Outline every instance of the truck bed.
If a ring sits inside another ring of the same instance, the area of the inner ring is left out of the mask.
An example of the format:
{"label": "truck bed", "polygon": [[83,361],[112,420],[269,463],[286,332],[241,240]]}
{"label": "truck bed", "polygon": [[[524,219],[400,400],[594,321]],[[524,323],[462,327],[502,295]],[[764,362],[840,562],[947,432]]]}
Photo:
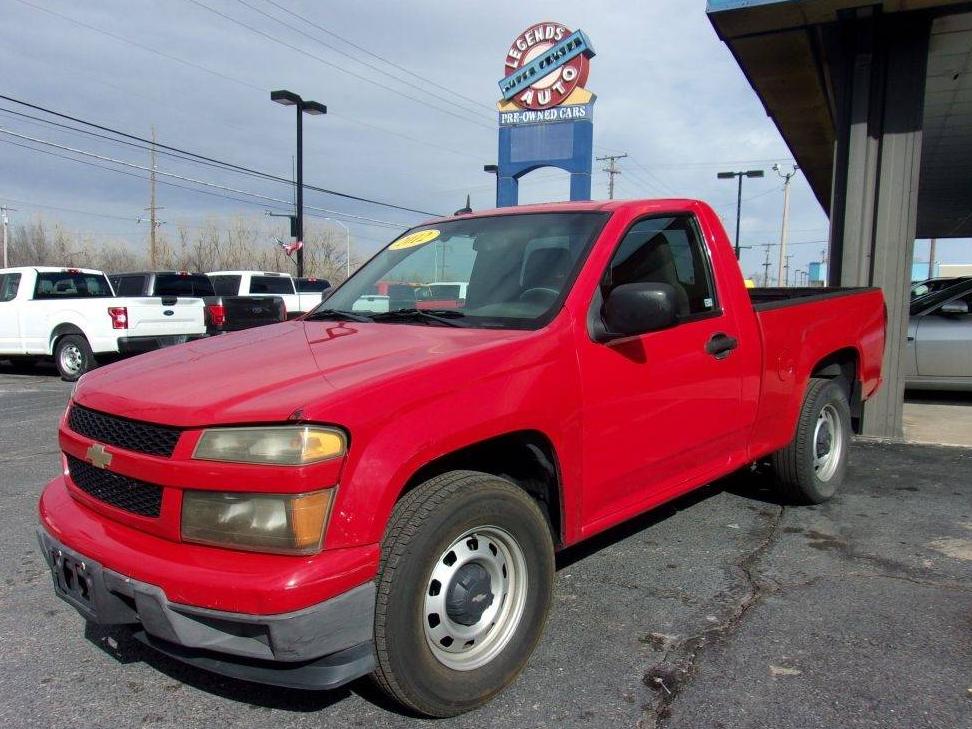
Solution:
{"label": "truck bed", "polygon": [[787,306],[810,303],[843,296],[877,290],[869,287],[769,287],[748,289],[755,311],[765,311]]}

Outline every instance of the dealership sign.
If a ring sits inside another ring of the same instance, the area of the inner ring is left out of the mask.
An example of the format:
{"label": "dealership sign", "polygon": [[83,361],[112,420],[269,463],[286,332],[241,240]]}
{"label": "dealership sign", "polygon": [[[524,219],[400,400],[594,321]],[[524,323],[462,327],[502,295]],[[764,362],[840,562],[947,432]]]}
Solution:
{"label": "dealership sign", "polygon": [[[508,50],[504,65],[505,77],[498,82],[502,97],[499,105],[501,125],[590,118],[593,95],[583,89],[589,75],[590,59],[594,54],[590,41],[582,31],[572,31],[560,23],[544,22],[533,25],[518,36]],[[584,107],[570,112],[557,108],[566,105]]]}
{"label": "dealership sign", "polygon": [[593,109],[596,96],[586,88],[590,69],[590,60],[595,54],[590,41],[584,33],[555,22],[541,22],[530,26],[515,38],[505,54],[503,78],[498,82],[501,96],[497,103],[498,119],[498,143],[496,173],[496,205],[501,208],[518,205],[520,179],[535,170],[547,167],[563,170],[570,175],[570,200],[591,200],[593,145]]}

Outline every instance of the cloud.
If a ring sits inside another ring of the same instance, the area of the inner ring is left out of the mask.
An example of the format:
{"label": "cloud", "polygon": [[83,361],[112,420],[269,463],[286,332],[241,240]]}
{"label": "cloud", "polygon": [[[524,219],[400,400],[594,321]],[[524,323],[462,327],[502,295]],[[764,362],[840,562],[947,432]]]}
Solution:
{"label": "cloud", "polygon": [[[520,30],[549,15],[588,34],[596,50],[589,86],[598,96],[595,112],[595,151],[626,150],[617,192],[624,197],[691,196],[710,200],[733,228],[736,188],[714,176],[719,169],[757,165],[767,169],[767,178],[744,182],[743,239],[754,244],[777,240],[782,200],[781,185],[768,165],[791,156],[737,66],[708,23],[701,0],[654,3],[564,1],[554,11],[525,3],[451,4],[430,1],[332,4],[278,0],[281,4],[357,44],[469,98],[473,103],[380,61],[282,13],[264,0],[199,0],[206,5],[300,49],[287,48],[187,0],[141,3],[107,0],[96,7],[63,0],[8,2],[0,35],[0,64],[5,70],[2,92],[147,137],[154,125],[159,141],[289,177],[294,143],[293,112],[269,102],[270,88],[289,88],[329,105],[329,116],[305,118],[305,166],[307,182],[425,210],[448,212],[460,207],[469,191],[475,209],[493,205],[492,178],[481,171],[496,155],[495,106],[505,49]],[[0,196],[136,219],[148,202],[147,181],[0,143],[0,165],[15,172],[0,183]],[[167,216],[189,221],[238,212],[261,213],[261,207],[162,185],[157,192]],[[146,165],[147,153],[35,124],[0,113],[0,127]],[[287,200],[291,193],[287,186],[160,157],[159,168]],[[801,177],[793,183],[792,241],[826,238],[826,220]],[[56,212],[67,225],[105,234],[128,236],[134,245],[143,245],[145,232],[133,222]],[[566,175],[541,169],[522,182],[523,201],[567,197]],[[411,225],[422,217],[308,193],[307,203]],[[354,224],[353,229],[372,249],[389,231]],[[794,247],[798,267],[820,254],[816,244]],[[755,249],[743,254],[744,271],[757,270],[763,251]],[[23,4],[36,4],[101,30],[102,34]],[[404,85],[361,64],[378,65],[421,88]],[[606,196],[607,176],[595,168],[595,196]],[[253,9],[276,15],[312,37],[273,22]],[[392,94],[337,67],[399,90]],[[344,50],[337,54],[314,38]],[[163,56],[129,44],[156,48]]]}

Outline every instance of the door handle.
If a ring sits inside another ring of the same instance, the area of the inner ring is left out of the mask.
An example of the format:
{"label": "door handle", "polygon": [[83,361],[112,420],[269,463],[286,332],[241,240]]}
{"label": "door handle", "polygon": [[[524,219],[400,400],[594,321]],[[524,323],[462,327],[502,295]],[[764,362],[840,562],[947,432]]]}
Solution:
{"label": "door handle", "polygon": [[705,348],[706,352],[718,359],[725,359],[732,351],[738,347],[738,340],[722,332],[719,332],[712,335],[707,342]]}

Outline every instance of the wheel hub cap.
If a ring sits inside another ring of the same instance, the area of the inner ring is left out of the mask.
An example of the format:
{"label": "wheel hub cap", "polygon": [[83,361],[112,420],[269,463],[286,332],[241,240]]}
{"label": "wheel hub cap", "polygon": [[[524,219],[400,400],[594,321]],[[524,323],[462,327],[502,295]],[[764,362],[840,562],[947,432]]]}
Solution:
{"label": "wheel hub cap", "polygon": [[459,569],[449,589],[446,599],[446,611],[449,618],[462,625],[469,626],[473,625],[479,621],[483,613],[492,603],[495,597],[491,590],[490,575],[484,567],[477,563],[467,563]]}
{"label": "wheel hub cap", "polygon": [[493,526],[484,526],[465,532],[453,541],[438,558],[433,566],[425,587],[423,625],[427,644],[435,659],[452,670],[473,670],[486,664],[501,652],[515,633],[524,612],[529,585],[525,555],[514,537],[504,529]]}
{"label": "wheel hub cap", "polygon": [[62,350],[61,359],[63,368],[71,373],[75,373],[81,369],[83,359],[80,350],[75,345],[69,345]]}
{"label": "wheel hub cap", "polygon": [[816,422],[813,441],[814,445],[814,452],[813,467],[818,478],[822,481],[827,481],[837,472],[843,452],[843,439],[842,424],[839,416],[833,406],[828,404],[821,411]]}

